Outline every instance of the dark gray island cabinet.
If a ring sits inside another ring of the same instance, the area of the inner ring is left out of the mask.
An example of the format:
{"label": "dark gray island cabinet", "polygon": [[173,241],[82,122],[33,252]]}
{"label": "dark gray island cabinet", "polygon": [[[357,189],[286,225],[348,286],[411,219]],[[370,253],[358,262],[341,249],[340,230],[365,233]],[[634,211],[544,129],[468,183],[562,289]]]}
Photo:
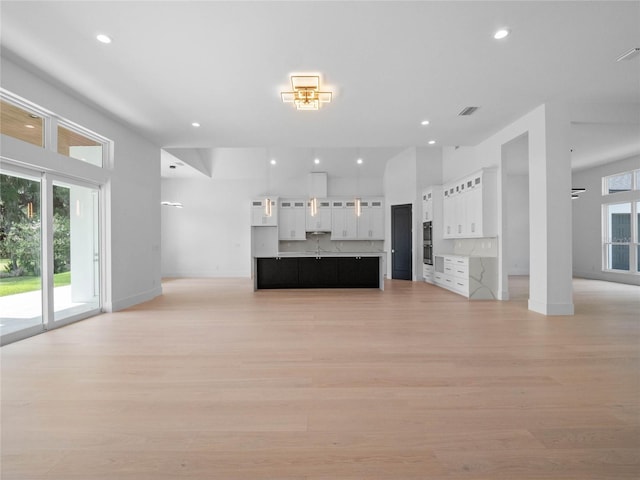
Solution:
{"label": "dark gray island cabinet", "polygon": [[383,263],[383,253],[368,253],[364,254],[286,254],[274,257],[258,257],[254,259],[254,289],[301,288],[384,288]]}

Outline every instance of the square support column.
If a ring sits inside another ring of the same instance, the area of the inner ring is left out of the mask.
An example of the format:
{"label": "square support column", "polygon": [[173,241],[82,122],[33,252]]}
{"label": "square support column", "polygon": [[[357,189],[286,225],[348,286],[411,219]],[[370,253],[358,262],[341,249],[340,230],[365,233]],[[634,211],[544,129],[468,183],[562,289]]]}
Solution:
{"label": "square support column", "polygon": [[546,315],[571,315],[575,312],[572,297],[572,223],[571,200],[571,171],[569,137],[570,122],[567,105],[551,103],[543,105],[536,112],[536,127],[530,130],[529,145],[530,233],[530,293],[528,305],[529,309]]}

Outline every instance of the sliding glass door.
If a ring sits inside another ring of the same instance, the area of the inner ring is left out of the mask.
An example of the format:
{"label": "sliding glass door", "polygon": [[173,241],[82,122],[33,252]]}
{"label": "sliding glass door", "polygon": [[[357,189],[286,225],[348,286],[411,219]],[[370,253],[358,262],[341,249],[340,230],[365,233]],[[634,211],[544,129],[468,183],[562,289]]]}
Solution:
{"label": "sliding glass door", "polygon": [[41,182],[39,177],[28,172],[0,172],[0,335],[3,337],[23,332],[28,335],[43,329],[42,286],[41,193]]}
{"label": "sliding glass door", "polygon": [[101,310],[100,254],[100,191],[98,187],[40,172],[33,172],[16,168],[4,169],[0,172],[0,339],[3,344],[90,316]]}
{"label": "sliding glass door", "polygon": [[55,322],[59,322],[100,308],[99,215],[99,193],[98,189],[76,185],[67,182],[53,181],[53,240],[54,294],[53,302]]}

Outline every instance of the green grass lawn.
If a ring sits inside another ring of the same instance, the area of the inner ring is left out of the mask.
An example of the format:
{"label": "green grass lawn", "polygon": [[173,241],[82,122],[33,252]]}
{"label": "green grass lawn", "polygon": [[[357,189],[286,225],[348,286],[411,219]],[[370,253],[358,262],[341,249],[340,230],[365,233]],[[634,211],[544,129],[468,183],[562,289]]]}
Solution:
{"label": "green grass lawn", "polygon": [[[5,296],[39,290],[41,289],[41,278],[33,276],[24,276],[20,277],[16,277],[0,278],[0,297]],[[71,272],[63,272],[65,273],[54,274],[54,287],[69,285],[71,282]]]}

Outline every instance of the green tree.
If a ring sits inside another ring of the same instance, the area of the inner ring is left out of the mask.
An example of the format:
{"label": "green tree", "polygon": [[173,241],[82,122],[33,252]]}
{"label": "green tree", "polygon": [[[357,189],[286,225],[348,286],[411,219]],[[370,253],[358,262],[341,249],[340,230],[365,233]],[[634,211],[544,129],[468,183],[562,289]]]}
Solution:
{"label": "green tree", "polygon": [[[0,258],[9,258],[10,262],[7,268],[10,272],[19,275],[23,274],[40,275],[40,246],[41,242],[40,217],[40,182],[8,175],[0,175]],[[53,212],[54,273],[68,271],[70,263],[69,215],[70,205],[70,192],[69,188],[54,185],[53,192]]]}

